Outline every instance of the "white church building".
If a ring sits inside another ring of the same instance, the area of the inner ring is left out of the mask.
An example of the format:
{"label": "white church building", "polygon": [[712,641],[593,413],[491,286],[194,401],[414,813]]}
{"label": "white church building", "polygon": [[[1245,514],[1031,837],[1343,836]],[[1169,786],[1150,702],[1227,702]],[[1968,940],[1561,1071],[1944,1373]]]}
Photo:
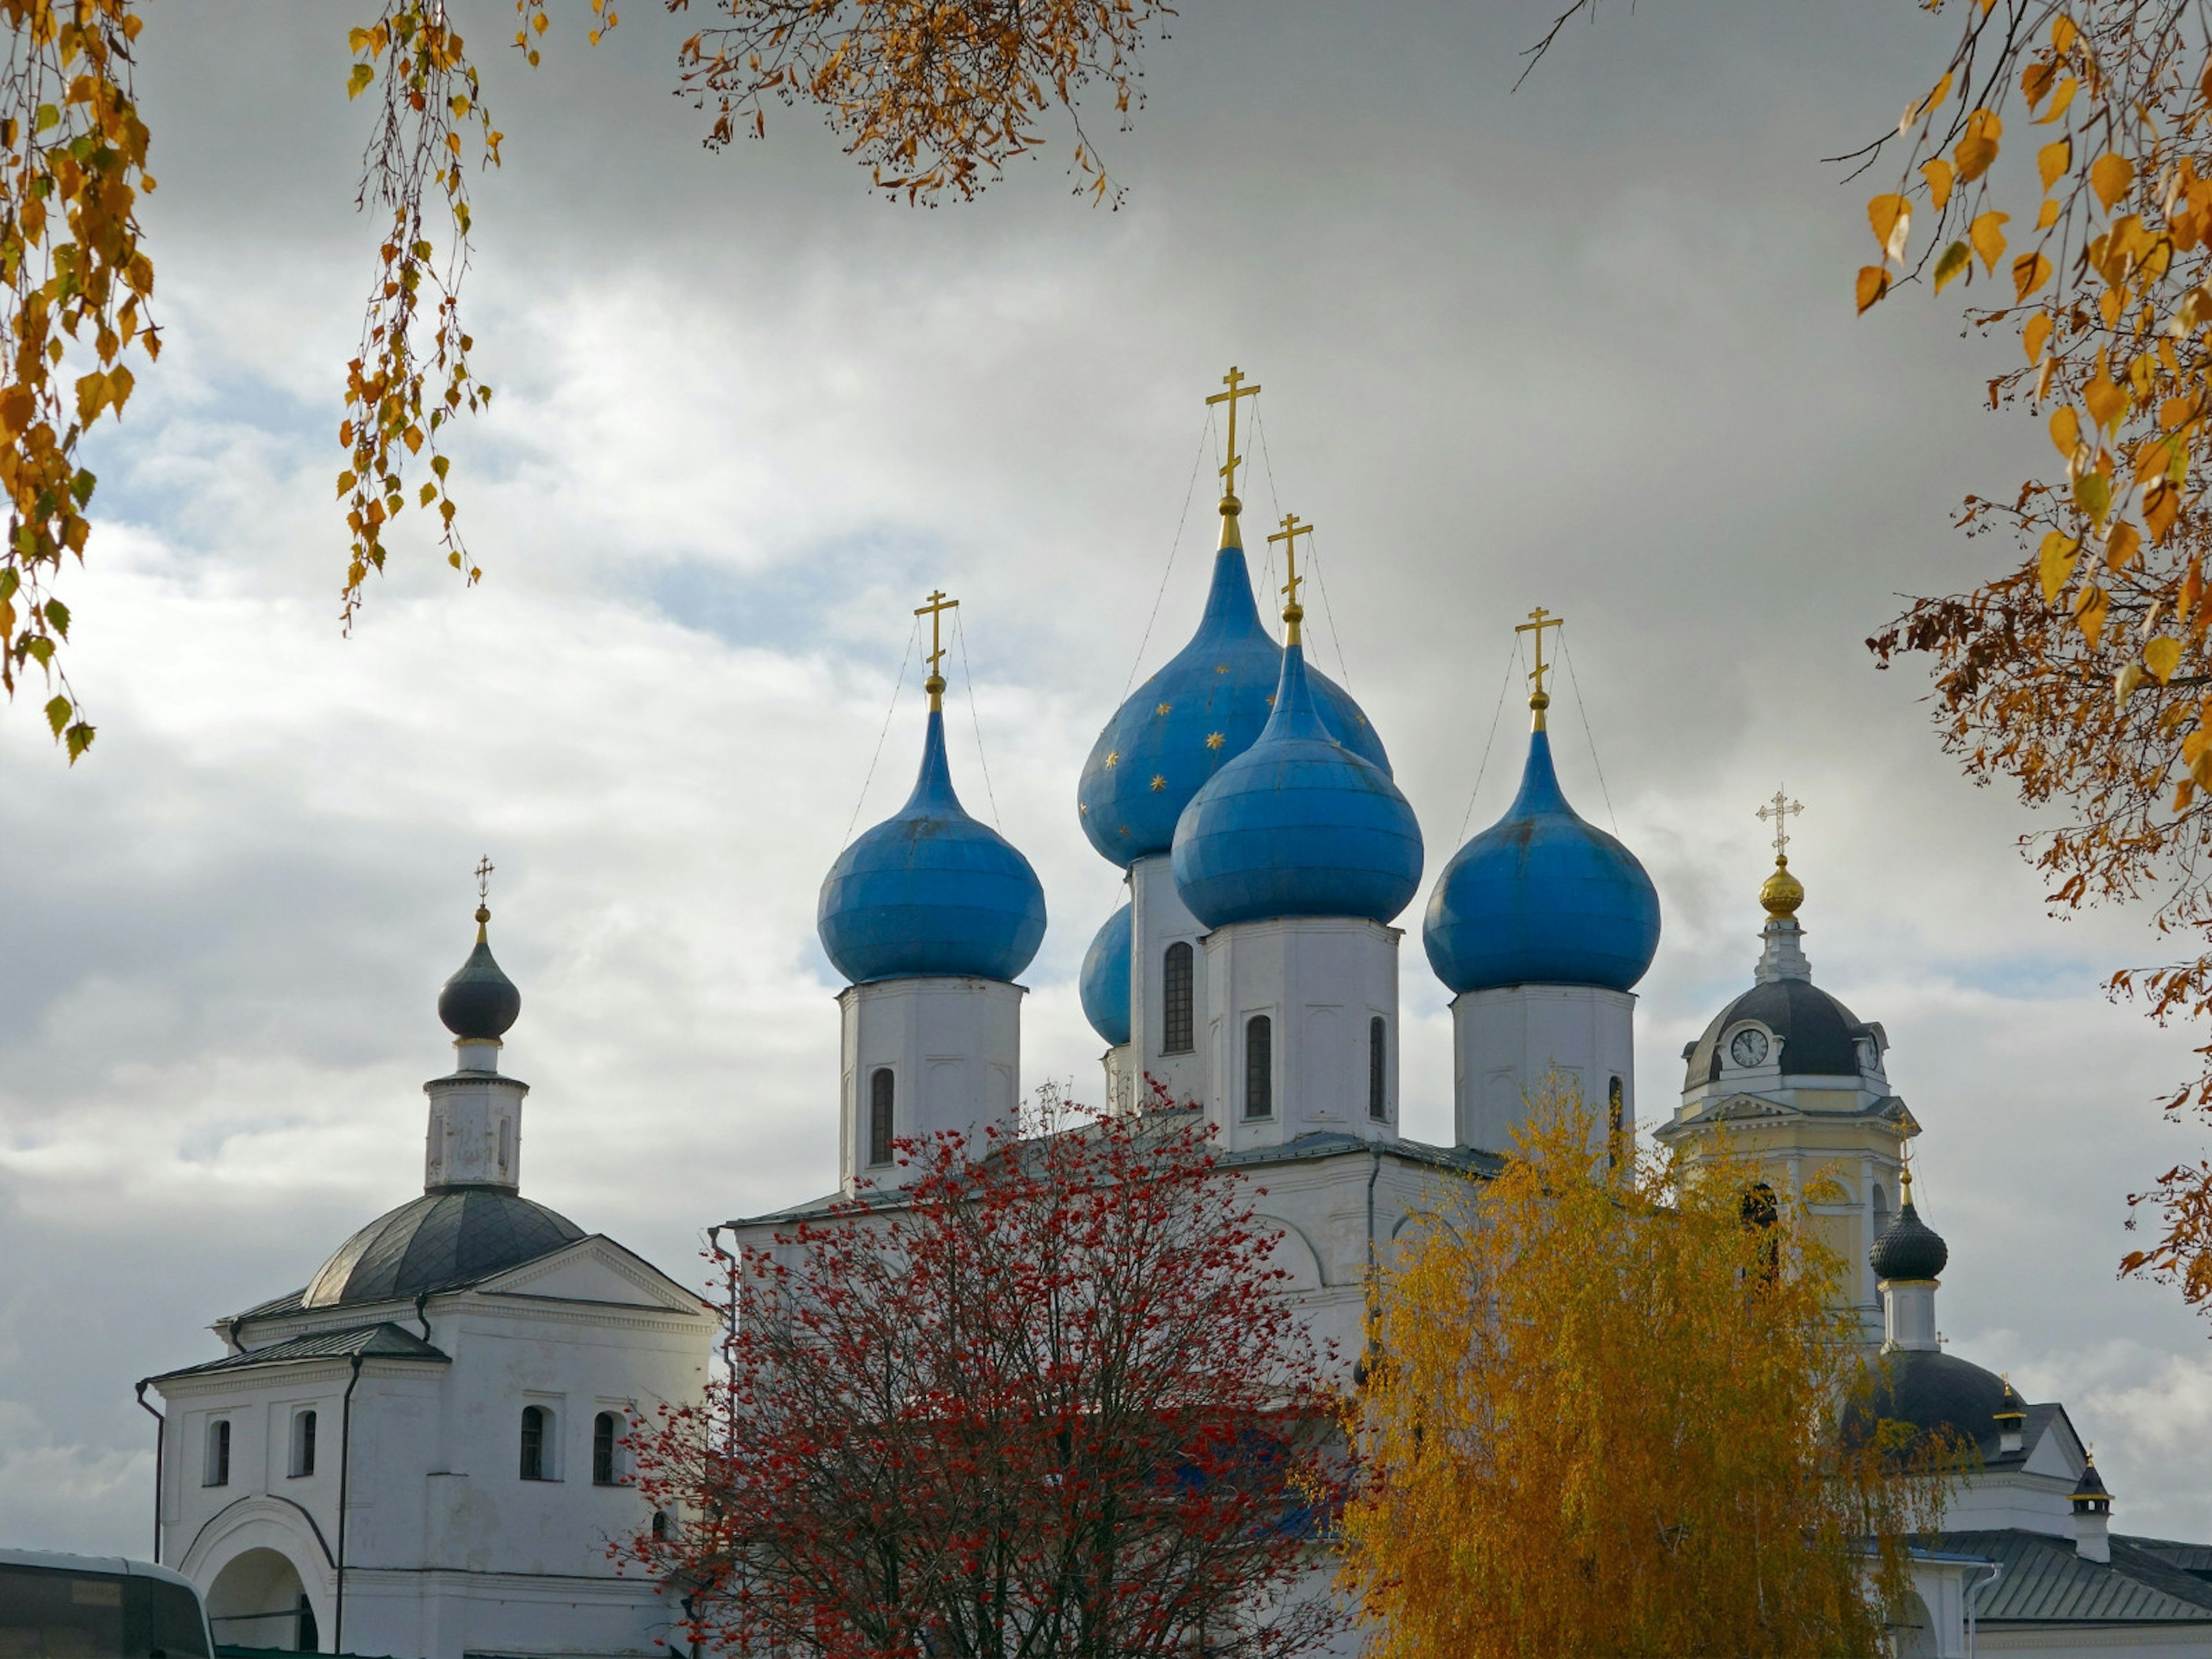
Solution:
{"label": "white church building", "polygon": [[[1350,695],[1304,660],[1295,521],[1286,521],[1285,639],[1277,642],[1255,600],[1235,491],[1237,400],[1253,392],[1232,370],[1222,529],[1206,605],[1188,642],[1107,721],[1077,784],[1078,821],[1092,846],[1125,872],[1128,898],[1098,929],[1081,970],[1082,1006],[1103,1040],[1107,1109],[1133,1110],[1155,1084],[1205,1112],[1232,1165],[1265,1173],[1263,1210],[1316,1335],[1360,1352],[1368,1273],[1443,1184],[1496,1172],[1531,1091],[1555,1069],[1572,1077],[1619,1137],[1636,1133],[1635,993],[1660,939],[1658,897],[1635,855],[1567,803],[1548,746],[1540,611],[1532,726],[1519,792],[1502,817],[1450,855],[1430,888],[1420,933],[1425,964],[1453,994],[1453,1143],[1429,1146],[1401,1133],[1401,918],[1422,889],[1425,842],[1379,735]],[[440,999],[458,1064],[431,1084],[425,1193],[356,1233],[300,1290],[218,1324],[224,1357],[151,1380],[165,1401],[161,1558],[204,1586],[224,1641],[392,1656],[646,1654],[680,1615],[648,1584],[615,1577],[605,1543],[647,1523],[606,1433],[628,1411],[698,1389],[715,1333],[699,1299],[626,1251],[520,1196],[520,1085],[497,1069],[520,1002],[480,935],[476,952]],[[1942,1350],[1932,1304],[1948,1252],[1911,1203],[1904,1151],[1922,1126],[1892,1088],[1887,1036],[1813,981],[1781,820],[1751,982],[1684,1052],[1685,1079],[1654,1133],[1688,1148],[1723,1133],[1795,1191],[1822,1180],[1820,1224],[1864,1273],[1851,1292],[1868,1355],[1890,1361],[1887,1416],[1955,1427],[1983,1448],[1984,1468],[1917,1560],[1919,1595],[1894,1632],[1899,1654],[2212,1654],[2212,1547],[2127,1535],[2063,1405],[2025,1403],[2000,1376]],[[960,806],[946,754],[936,653],[918,779],[904,806],[841,852],[821,889],[817,926],[843,988],[836,1081],[837,1191],[721,1227],[756,1249],[867,1184],[897,1182],[896,1139],[1018,1126],[1023,986],[1047,925],[1042,888],[1024,855]]]}

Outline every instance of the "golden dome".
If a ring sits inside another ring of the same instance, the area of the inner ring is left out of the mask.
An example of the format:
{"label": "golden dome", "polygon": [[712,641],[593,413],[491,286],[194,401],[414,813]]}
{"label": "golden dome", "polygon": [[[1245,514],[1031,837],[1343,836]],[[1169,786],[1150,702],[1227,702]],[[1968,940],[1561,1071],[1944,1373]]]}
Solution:
{"label": "golden dome", "polygon": [[1786,857],[1778,856],[1776,868],[1763,884],[1759,893],[1760,902],[1771,917],[1780,918],[1793,916],[1804,900],[1805,890],[1801,882],[1789,872]]}

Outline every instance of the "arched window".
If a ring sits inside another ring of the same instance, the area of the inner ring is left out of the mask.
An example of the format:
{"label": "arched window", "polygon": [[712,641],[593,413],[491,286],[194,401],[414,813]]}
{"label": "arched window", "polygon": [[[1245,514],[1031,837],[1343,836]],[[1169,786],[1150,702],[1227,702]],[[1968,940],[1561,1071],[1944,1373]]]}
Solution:
{"label": "arched window", "polygon": [[1387,1085],[1386,1022],[1382,1016],[1370,1018],[1368,1064],[1368,1110],[1370,1119],[1380,1121],[1388,1118]]}
{"label": "arched window", "polygon": [[868,1163],[870,1166],[889,1165],[892,1161],[892,1144],[894,1137],[894,1074],[890,1067],[878,1067],[871,1073],[868,1127]]}
{"label": "arched window", "polygon": [[231,1422],[225,1418],[210,1421],[207,1431],[203,1483],[206,1486],[222,1486],[228,1485],[231,1442]]}
{"label": "arched window", "polygon": [[618,1432],[616,1416],[613,1413],[601,1412],[595,1416],[593,1427],[592,1483],[599,1486],[613,1486],[617,1482],[617,1448]]}
{"label": "arched window", "polygon": [[655,1510],[651,1518],[650,1528],[651,1536],[657,1540],[665,1539],[668,1533],[668,1518],[665,1510]]}
{"label": "arched window", "polygon": [[295,1412],[292,1417],[289,1467],[289,1474],[295,1478],[312,1476],[315,1471],[317,1413],[312,1408]]}
{"label": "arched window", "polygon": [[1163,979],[1164,1003],[1162,1050],[1165,1053],[1188,1053],[1194,1048],[1194,961],[1193,946],[1185,940],[1171,944],[1164,953]]}
{"label": "arched window", "polygon": [[1779,1218],[1779,1206],[1772,1187],[1762,1180],[1744,1189],[1740,1204],[1740,1214],[1744,1225],[1757,1235],[1761,1277],[1771,1284],[1779,1275],[1780,1243],[1777,1230]]}
{"label": "arched window", "polygon": [[1244,1116],[1249,1119],[1263,1118],[1272,1115],[1272,1020],[1266,1015],[1250,1017],[1245,1027],[1245,1088]]}
{"label": "arched window", "polygon": [[546,1480],[554,1478],[550,1454],[552,1413],[542,1407],[532,1404],[523,1408],[520,1422],[520,1478],[526,1480]]}

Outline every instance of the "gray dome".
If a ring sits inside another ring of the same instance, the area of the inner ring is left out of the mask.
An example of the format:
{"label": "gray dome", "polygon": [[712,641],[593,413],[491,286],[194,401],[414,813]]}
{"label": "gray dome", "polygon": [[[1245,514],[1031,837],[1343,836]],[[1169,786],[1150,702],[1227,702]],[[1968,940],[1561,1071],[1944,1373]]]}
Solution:
{"label": "gray dome", "polygon": [[1869,1252],[1869,1261],[1879,1279],[1887,1281],[1923,1281],[1936,1279],[1948,1262],[1948,1245],[1938,1233],[1921,1221],[1909,1197],[1892,1222],[1876,1239]]}
{"label": "gray dome", "polygon": [[1861,1072],[1857,1045],[1860,1039],[1875,1036],[1872,1027],[1862,1022],[1838,1000],[1804,979],[1779,979],[1753,986],[1723,1009],[1688,1051],[1685,1089],[1719,1079],[1723,1067],[1722,1035],[1741,1020],[1758,1020],[1783,1042],[1781,1063],[1784,1074],[1859,1078]]}
{"label": "gray dome", "polygon": [[1998,1455],[1996,1414],[2005,1409],[2010,1392],[2003,1378],[1970,1362],[1935,1350],[1896,1350],[1876,1358],[1870,1396],[1853,1402],[1844,1415],[1845,1439],[1862,1443],[1877,1420],[1900,1421],[1924,1432],[1950,1428],[1981,1450],[1985,1460]]}
{"label": "gray dome", "polygon": [[457,1037],[465,1040],[495,1041],[501,1037],[519,1016],[521,1000],[519,991],[497,964],[489,947],[485,929],[490,915],[487,908],[480,907],[477,914],[480,934],[468,959],[442,986],[437,1004],[440,1018]]}
{"label": "gray dome", "polygon": [[356,1232],[318,1271],[302,1295],[302,1307],[310,1308],[411,1297],[421,1293],[458,1288],[550,1253],[586,1236],[582,1229],[557,1212],[501,1188],[469,1187],[428,1193],[395,1209]]}

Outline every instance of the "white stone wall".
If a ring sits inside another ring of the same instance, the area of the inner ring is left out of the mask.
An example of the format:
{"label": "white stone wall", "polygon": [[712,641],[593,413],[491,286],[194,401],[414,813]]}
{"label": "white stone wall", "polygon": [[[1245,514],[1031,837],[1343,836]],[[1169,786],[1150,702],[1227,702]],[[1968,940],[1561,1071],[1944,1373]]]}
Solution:
{"label": "white stone wall", "polygon": [[895,1184],[912,1176],[895,1163],[878,1167],[870,1161],[870,1113],[873,1073],[886,1068],[892,1074],[894,1136],[921,1137],[950,1129],[975,1140],[989,1125],[1011,1131],[1016,1124],[1020,1070],[1020,1003],[1026,992],[1020,986],[977,977],[904,977],[846,988],[838,998],[842,1018],[841,1168],[848,1193],[863,1178],[881,1185]]}
{"label": "white stone wall", "polygon": [[1455,1131],[1458,1144],[1501,1152],[1511,1151],[1514,1133],[1528,1118],[1528,1100],[1540,1091],[1553,1069],[1575,1085],[1603,1131],[1608,1123],[1612,1086],[1616,1079],[1621,1086],[1624,1131],[1632,1135],[1635,1121],[1635,1079],[1633,1062],[1633,994],[1593,987],[1528,985],[1465,993],[1453,1000]]}

